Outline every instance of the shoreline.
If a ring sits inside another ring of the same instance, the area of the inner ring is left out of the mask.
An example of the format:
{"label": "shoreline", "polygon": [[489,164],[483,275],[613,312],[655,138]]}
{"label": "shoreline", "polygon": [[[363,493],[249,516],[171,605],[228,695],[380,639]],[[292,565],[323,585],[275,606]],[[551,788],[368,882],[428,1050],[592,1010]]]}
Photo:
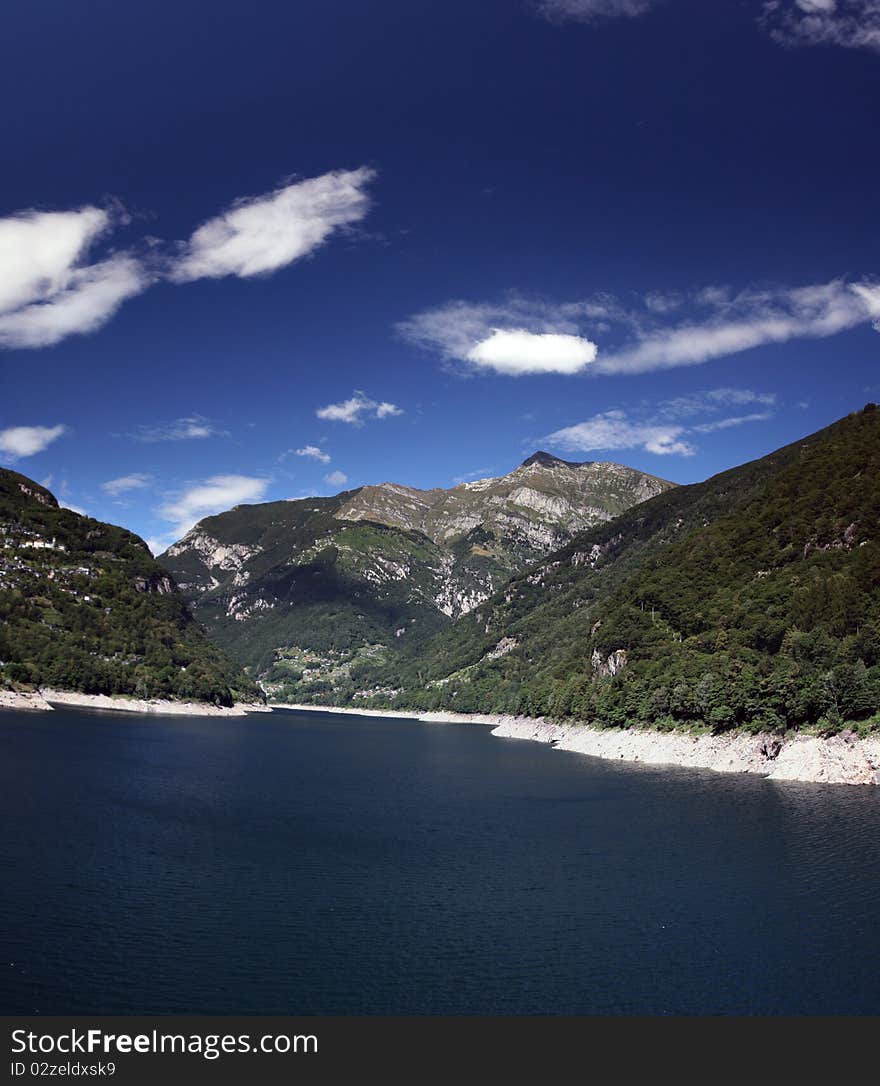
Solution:
{"label": "shoreline", "polygon": [[721,773],[749,773],[774,781],[880,786],[880,736],[861,740],[846,733],[826,739],[805,735],[782,738],[768,734],[696,735],[635,729],[598,729],[585,724],[554,724],[542,718],[519,717],[507,714],[469,714],[433,711],[425,713],[273,703],[272,708],[406,719],[427,723],[481,724],[491,726],[494,737],[542,742],[558,749],[604,759],[648,765],[706,769]]}
{"label": "shoreline", "polygon": [[644,729],[600,729],[578,723],[554,724],[544,719],[501,714],[473,714],[438,711],[405,711],[273,702],[263,706],[238,703],[230,707],[165,699],[145,699],[44,689],[28,693],[0,690],[0,709],[52,711],[55,705],[149,715],[170,715],[210,717],[238,717],[281,710],[408,720],[421,723],[470,724],[489,726],[494,737],[541,742],[566,751],[604,759],[647,765],[705,769],[722,773],[748,773],[775,781],[880,786],[880,736],[859,739],[849,732],[826,739],[801,734],[783,738],[767,734],[694,735],[684,732],[661,732]]}
{"label": "shoreline", "polygon": [[230,707],[220,707],[207,703],[189,702],[167,699],[139,699],[121,695],[117,696],[48,689],[43,689],[28,693],[0,690],[0,709],[22,709],[38,711],[52,711],[55,705],[151,715],[215,716],[234,717],[244,716],[254,712],[272,712],[268,706],[237,703]]}

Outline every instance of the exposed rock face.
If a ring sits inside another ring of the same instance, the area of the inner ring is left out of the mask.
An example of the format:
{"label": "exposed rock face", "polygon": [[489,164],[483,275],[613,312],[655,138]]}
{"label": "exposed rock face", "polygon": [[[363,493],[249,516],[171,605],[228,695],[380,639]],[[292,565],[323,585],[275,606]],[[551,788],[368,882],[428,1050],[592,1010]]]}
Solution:
{"label": "exposed rock face", "polygon": [[784,739],[776,736],[735,734],[694,736],[686,733],[663,733],[646,729],[593,728],[583,724],[554,724],[539,718],[509,717],[474,717],[496,724],[493,735],[504,738],[527,739],[548,743],[557,748],[601,758],[655,765],[671,765],[760,775],[775,781],[801,781],[829,784],[880,785],[880,738],[860,740],[851,733],[824,739],[802,735]]}
{"label": "exposed rock face", "polygon": [[[201,522],[159,558],[213,634],[243,662],[265,671],[267,651],[287,649],[337,651],[337,645],[400,644],[429,633],[473,610],[501,587],[509,577],[568,541],[578,530],[609,520],[634,504],[671,488],[674,484],[614,463],[572,463],[538,452],[508,475],[478,480],[447,489],[421,490],[390,482],[328,497],[237,508]],[[326,655],[325,668],[310,659],[309,671],[320,675],[340,668],[338,657]],[[324,622],[332,612],[335,626]]]}
{"label": "exposed rock face", "polygon": [[597,649],[592,651],[591,662],[594,673],[599,677],[613,677],[624,669],[628,660],[628,655],[625,649],[620,648],[612,651],[605,660]]}
{"label": "exposed rock face", "polygon": [[536,558],[556,548],[578,531],[609,520],[625,510],[670,488],[674,484],[621,465],[608,462],[572,463],[538,452],[508,475],[467,482],[451,489],[418,490],[390,483],[364,487],[340,508],[339,519],[370,520],[422,532],[436,542],[449,542],[477,528],[488,530],[514,547],[533,551]]}

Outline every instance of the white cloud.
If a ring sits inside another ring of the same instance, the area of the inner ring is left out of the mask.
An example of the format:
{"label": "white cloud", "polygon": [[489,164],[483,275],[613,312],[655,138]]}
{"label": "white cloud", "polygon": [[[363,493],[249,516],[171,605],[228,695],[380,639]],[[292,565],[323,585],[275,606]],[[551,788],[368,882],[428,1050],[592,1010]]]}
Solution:
{"label": "white cloud", "polygon": [[723,430],[754,422],[766,421],[774,416],[771,412],[759,412],[740,416],[730,417],[706,423],[696,425],[692,428],[699,433],[709,433]]}
{"label": "white cloud", "polygon": [[336,470],[324,476],[324,481],[329,484],[335,486],[342,486],[348,482],[348,476],[344,473],[342,471]]}
{"label": "white cloud", "polygon": [[584,453],[593,451],[640,448],[658,455],[674,455],[691,456],[697,451],[692,445],[680,439],[685,430],[684,426],[630,421],[624,411],[612,410],[595,415],[586,421],[554,432],[545,439],[549,445],[570,452]]}
{"label": "white cloud", "polygon": [[[528,372],[527,349],[545,342],[573,348],[566,358],[569,370],[558,367],[552,372],[588,372],[596,374],[633,374],[702,363],[764,345],[786,342],[793,339],[827,337],[880,319],[880,285],[869,281],[853,282],[838,279],[806,287],[748,288],[738,292],[717,285],[677,297],[652,292],[628,306],[611,296],[599,295],[579,301],[554,304],[513,295],[500,303],[472,303],[454,301],[416,315],[397,325],[397,331],[410,343],[437,352],[443,359],[472,367],[482,358],[485,366],[497,348],[497,359],[510,368],[496,372]],[[575,344],[584,344],[582,358],[597,343],[595,360],[576,368]],[[546,355],[539,359],[550,370]],[[541,354],[535,349],[531,362]],[[518,353],[512,345],[522,344]]]}
{"label": "white cloud", "polygon": [[60,507],[74,512],[82,516],[89,516],[88,512],[83,508],[63,500],[59,501]]}
{"label": "white cloud", "polygon": [[323,244],[336,229],[363,220],[369,209],[369,199],[364,190],[376,173],[371,169],[361,168],[353,171],[337,171],[290,184],[264,196],[241,199],[220,215],[208,221],[195,231],[171,270],[170,277],[178,282],[232,275],[244,278],[269,274],[304,257]]}
{"label": "white cloud", "polygon": [[[631,374],[698,364],[768,344],[783,343],[796,338],[825,338],[868,322],[880,312],[880,289],[870,284],[849,284],[841,279],[824,284],[777,290],[746,290],[726,301],[717,298],[709,303],[710,313],[705,317],[669,327],[640,327],[633,344],[601,356],[596,364],[596,371],[607,374],[623,373]],[[706,295],[697,299],[706,305]]]}
{"label": "white cloud", "polygon": [[16,426],[0,431],[0,452],[6,453],[13,459],[31,456],[43,451],[53,442],[65,433],[66,428],[63,424],[50,427],[42,426]]}
{"label": "white cloud", "polygon": [[[609,328],[613,322],[627,322],[628,315],[614,298],[605,294],[575,303],[553,304],[512,294],[498,303],[473,303],[457,300],[420,313],[396,325],[396,331],[406,341],[421,348],[437,352],[447,361],[464,365],[468,369],[489,368],[489,358],[497,356],[496,372],[530,372],[523,366],[529,362],[539,367],[531,372],[573,372],[586,366],[595,354],[595,344],[583,335],[583,325],[589,325],[591,337]],[[562,358],[569,370],[547,369],[547,361],[553,355]]]}
{"label": "white cloud", "polygon": [[148,443],[184,440],[204,439],[222,434],[208,419],[201,416],[196,415],[180,418],[171,422],[152,426],[141,426],[131,436],[136,440]]}
{"label": "white cloud", "polygon": [[723,387],[714,389],[699,391],[663,401],[658,405],[658,409],[663,418],[685,418],[700,414],[713,413],[723,408],[748,405],[773,406],[777,398],[775,393],[758,392],[748,389]]}
{"label": "white cloud", "polygon": [[880,51],[880,0],[765,0],[762,22],[776,40],[786,45],[833,45],[846,48],[858,48]]}
{"label": "white cloud", "polygon": [[688,434],[717,432],[749,423],[770,420],[774,412],[767,410],[691,424],[688,420],[695,416],[712,415],[733,405],[754,404],[767,406],[775,404],[775,394],[735,388],[718,388],[699,391],[660,402],[649,409],[643,407],[635,416],[621,410],[611,410],[600,413],[585,421],[555,432],[544,439],[549,445],[571,452],[638,448],[657,455],[692,455],[698,450],[686,438]]}
{"label": "white cloud", "polygon": [[501,374],[513,376],[544,373],[571,374],[579,372],[595,359],[597,351],[596,345],[590,341],[575,335],[556,333],[533,333],[523,329],[496,329],[488,337],[480,341],[467,352],[467,360],[480,369],[488,369]]}
{"label": "white cloud", "polygon": [[224,511],[242,503],[262,501],[270,480],[240,475],[217,475],[190,487],[160,507],[158,513],[164,519],[174,523],[174,539],[180,538],[202,518]]}
{"label": "white cloud", "polygon": [[71,335],[92,332],[106,323],[127,299],[145,290],[151,280],[142,264],[130,254],[119,253],[93,264],[81,263],[87,251],[115,225],[110,212],[94,207],[85,207],[75,211],[57,212],[26,211],[0,220],[0,348],[34,348],[52,345]]}
{"label": "white cloud", "polygon": [[606,18],[623,17],[634,17],[642,14],[655,4],[658,0],[538,0],[537,9],[539,13],[551,21],[572,21],[589,22]]}
{"label": "white cloud", "polygon": [[134,473],[128,475],[109,480],[101,484],[102,490],[113,498],[118,498],[122,495],[133,490],[143,489],[149,486],[151,482],[151,476],[143,473]]}
{"label": "white cloud", "polygon": [[317,417],[329,421],[338,421],[357,426],[363,425],[364,418],[382,419],[402,415],[404,411],[394,404],[386,401],[379,402],[372,399],[360,391],[355,391],[350,399],[336,404],[330,404],[316,410]]}
{"label": "white cloud", "polygon": [[313,459],[325,464],[330,462],[331,458],[328,454],[317,447],[312,445],[308,445],[293,451],[296,456],[304,457]]}

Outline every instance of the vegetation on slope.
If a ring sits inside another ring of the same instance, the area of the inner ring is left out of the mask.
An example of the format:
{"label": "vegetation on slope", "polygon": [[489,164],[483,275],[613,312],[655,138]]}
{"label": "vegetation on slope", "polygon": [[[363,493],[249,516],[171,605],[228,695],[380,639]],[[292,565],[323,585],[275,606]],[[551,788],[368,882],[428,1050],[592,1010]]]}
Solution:
{"label": "vegetation on slope", "polygon": [[576,527],[594,523],[674,484],[616,464],[570,464],[540,452],[508,475],[443,490],[421,491],[389,483],[325,497],[242,506],[202,521],[158,559],[172,574],[211,636],[280,699],[323,696],[348,683],[352,673],[393,660],[405,646],[408,653],[488,597],[512,575],[571,537]]}
{"label": "vegetation on slope", "polygon": [[157,564],[143,541],[130,532],[59,507],[51,492],[16,472],[0,469],[0,686],[43,686],[92,693],[123,694],[144,698],[171,697],[229,705],[235,700],[260,700],[261,694],[252,682],[207,638],[166,573]]}
{"label": "vegetation on slope", "polygon": [[815,726],[828,734],[850,724],[862,729],[878,726],[880,706],[880,411],[869,407],[804,440],[703,483],[666,493],[587,533],[514,580],[504,590],[386,674],[376,668],[356,671],[334,697],[351,697],[357,688],[394,684],[398,695],[373,699],[370,703],[467,711],[504,711],[584,720],[604,726],[638,724],[656,727],[783,729]]}

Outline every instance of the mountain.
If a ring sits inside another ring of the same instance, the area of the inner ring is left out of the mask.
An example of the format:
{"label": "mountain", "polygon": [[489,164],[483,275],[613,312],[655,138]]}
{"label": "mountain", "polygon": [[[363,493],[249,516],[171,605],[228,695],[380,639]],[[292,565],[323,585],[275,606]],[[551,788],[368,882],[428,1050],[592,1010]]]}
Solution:
{"label": "mountain", "polygon": [[229,705],[235,700],[261,700],[262,695],[240,669],[210,643],[166,572],[154,561],[144,541],[130,532],[62,508],[48,489],[13,471],[0,468],[0,686],[35,685],[91,693],[128,694],[143,698],[171,697]]}
{"label": "mountain", "polygon": [[[419,650],[397,659],[393,672],[357,670],[333,697],[359,697],[358,704],[518,713],[584,720],[601,725],[638,724],[660,727],[775,730],[813,726],[828,734],[847,725],[862,730],[880,726],[880,410],[870,403],[864,410],[768,456],[698,484],[670,490],[583,534],[510,581],[503,589]],[[364,698],[363,692],[384,688],[384,697]]]}
{"label": "mountain", "polygon": [[280,697],[290,685],[302,686],[303,675],[313,693],[331,690],[355,667],[386,662],[406,643],[420,643],[491,596],[511,576],[562,544],[583,527],[607,521],[637,502],[670,489],[675,484],[613,463],[569,463],[539,452],[508,475],[465,483],[450,489],[421,490],[388,482],[332,496],[245,506],[203,520],[159,557],[213,637]]}
{"label": "mountain", "polygon": [[508,475],[463,483],[451,489],[418,490],[390,483],[363,487],[342,505],[339,515],[343,520],[367,520],[421,532],[436,543],[449,543],[476,529],[491,533],[516,563],[533,561],[564,543],[575,532],[602,522],[673,486],[666,481],[615,463],[599,462],[572,463],[539,451]]}

